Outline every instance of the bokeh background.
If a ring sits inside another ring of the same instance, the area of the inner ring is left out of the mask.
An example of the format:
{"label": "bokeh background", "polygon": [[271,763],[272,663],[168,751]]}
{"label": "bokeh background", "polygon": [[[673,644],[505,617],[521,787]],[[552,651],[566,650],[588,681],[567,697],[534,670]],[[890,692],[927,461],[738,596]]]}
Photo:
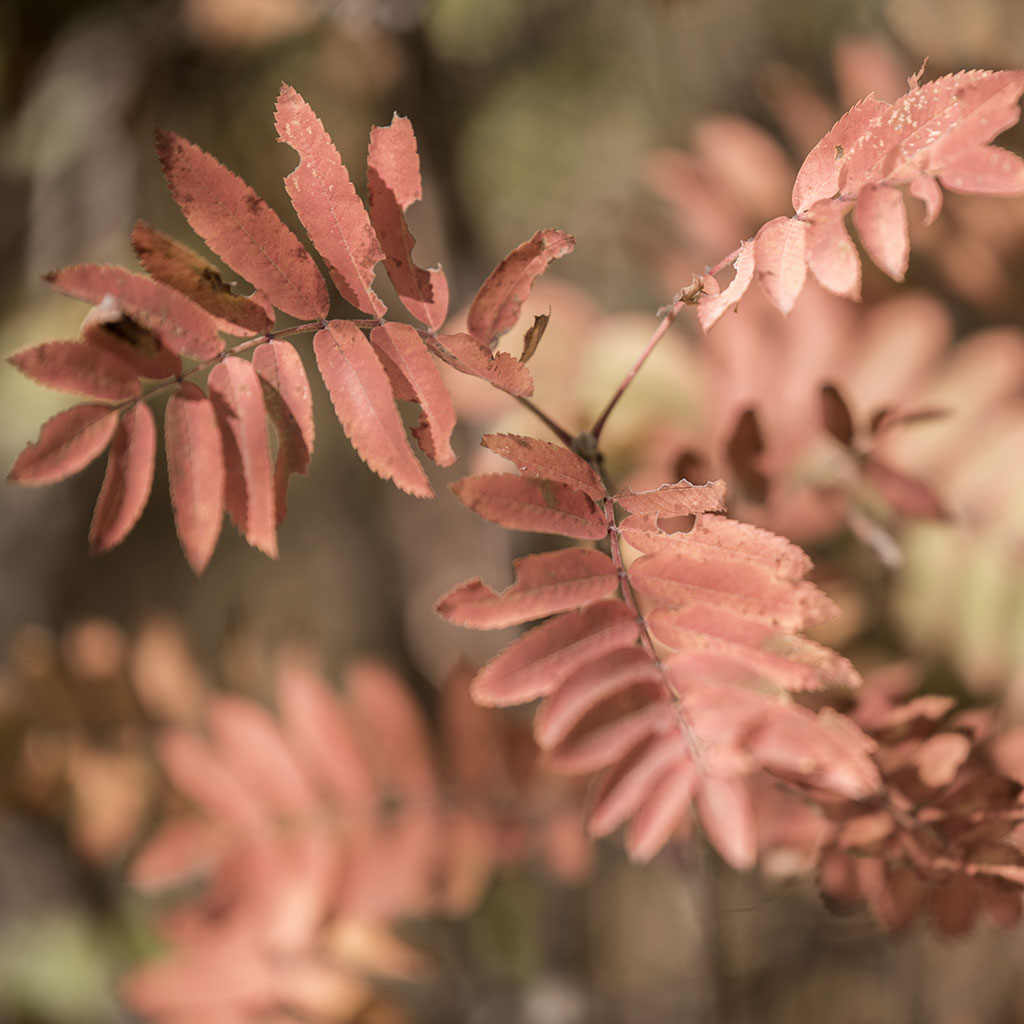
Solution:
{"label": "bokeh background", "polygon": [[[271,111],[281,80],[294,84],[320,115],[359,183],[369,127],[406,113],[417,129],[426,197],[413,214],[421,262],[442,261],[454,286],[454,306],[466,302],[498,258],[541,226],[561,227],[577,236],[578,249],[556,272],[606,310],[655,310],[673,293],[666,267],[665,205],[650,190],[650,153],[659,147],[692,148],[695,129],[713,115],[740,115],[774,135],[798,162],[804,151],[776,120],[779,95],[805,96],[810,120],[875,88],[882,94],[927,56],[929,77],[961,68],[1024,66],[1024,7],[1014,0],[631,0],[179,0],[111,3],[100,0],[5,0],[0,18],[0,353],[76,333],[85,308],[50,291],[40,279],[47,270],[90,259],[135,265],[127,238],[137,216],[184,240],[190,233],[163,185],[151,144],[154,126],[173,129],[214,153],[281,211],[292,152],[275,142]],[[268,561],[227,530],[204,580],[194,579],[177,549],[161,467],[149,510],[120,550],[93,562],[85,554],[88,523],[103,467],[51,488],[0,490],[0,646],[21,669],[49,656],[57,631],[100,616],[131,634],[159,612],[180,621],[201,665],[261,693],[273,649],[298,638],[316,645],[334,669],[354,653],[379,652],[426,687],[459,652],[482,658],[494,643],[444,628],[429,612],[434,597],[460,577],[507,573],[508,540],[461,517],[453,499],[420,504],[373,478],[349,451],[322,394],[317,395],[318,448],[309,478],[293,484],[278,563]],[[955,950],[920,936],[895,945],[880,941],[869,923],[823,924],[806,892],[767,895],[753,882],[726,878],[716,889],[725,913],[698,914],[702,892],[664,861],[642,876],[617,866],[588,895],[591,969],[610,977],[600,1016],[542,964],[535,1002],[497,1003],[493,1019],[659,1021],[716,1008],[711,1020],[877,1020],[1010,1021],[1024,1013],[1013,967],[1024,950],[987,935]],[[0,807],[0,1020],[54,1022],[118,1020],[110,979],[138,950],[118,900],[116,875],[83,868],[55,821],[14,802]],[[0,374],[0,451],[6,464],[66,400],[8,371]],[[942,263],[912,260],[910,285],[939,289],[959,333],[998,322],[1019,324],[1023,305],[1011,288],[985,304],[950,287]],[[0,748],[20,713],[5,690]],[[467,430],[456,450],[469,455],[476,442]],[[813,972],[801,968],[808,948],[818,949]]]}

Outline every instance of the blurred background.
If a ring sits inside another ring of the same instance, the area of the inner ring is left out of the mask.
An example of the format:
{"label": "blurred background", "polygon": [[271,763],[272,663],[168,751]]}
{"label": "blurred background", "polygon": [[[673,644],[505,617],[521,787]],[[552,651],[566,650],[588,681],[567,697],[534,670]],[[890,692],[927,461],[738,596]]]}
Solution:
{"label": "blurred background", "polygon": [[[600,325],[607,366],[651,329],[654,312],[677,288],[727,251],[688,250],[673,221],[700,214],[668,204],[652,153],[698,151],[704,175],[754,175],[734,225],[787,212],[785,191],[757,195],[759,165],[729,168],[722,127],[740,119],[769,140],[763,179],[798,162],[838,113],[871,90],[892,99],[927,57],[927,79],[959,68],[1024,66],[1024,7],[1016,0],[632,0],[143,0],[5,0],[0,12],[0,353],[75,334],[86,309],[43,285],[45,271],[90,259],[135,265],[127,237],[138,216],[192,244],[187,226],[165,190],[151,144],[154,127],[170,128],[212,152],[284,214],[292,152],[275,141],[271,111],[281,80],[294,85],[320,115],[357,183],[361,184],[369,126],[409,115],[419,140],[426,196],[411,214],[421,265],[441,260],[453,285],[453,309],[467,302],[496,261],[540,227],[560,227],[577,236],[577,251],[555,268],[552,334],[580,359],[561,368],[584,393],[610,378],[583,353],[588,336]],[[464,576],[508,577],[509,540],[459,515],[454,499],[419,504],[373,477],[350,452],[315,381],[318,447],[309,478],[293,483],[278,562],[268,561],[227,530],[204,580],[194,579],[177,548],[161,466],[144,519],[117,552],[89,561],[86,540],[102,464],[52,488],[0,491],[0,646],[10,664],[0,702],[0,766],[14,772],[27,712],[16,681],[42,677],[60,655],[60,632],[87,618],[132,636],[158,613],[180,622],[200,665],[265,696],[270,652],[295,639],[316,645],[332,672],[356,652],[381,653],[427,691],[460,653],[482,659],[495,643],[445,627],[429,611],[437,594]],[[955,951],[921,935],[896,946],[880,941],[869,922],[821,924],[813,893],[766,894],[752,881],[725,879],[713,936],[690,919],[703,894],[668,862],[641,876],[614,862],[590,895],[593,962],[608,978],[606,1000],[595,1007],[541,964],[535,1003],[479,1003],[474,1013],[541,1022],[694,1020],[1011,1021],[1024,1012],[1012,964],[1024,951],[988,934]],[[109,981],[138,948],[118,891],[117,866],[98,869],[69,845],[62,812],[5,784],[0,816],[0,1021],[105,1021],[119,1018]],[[1022,214],[951,204],[951,229],[911,264],[910,287],[934,293],[950,336],[1021,322]],[[943,652],[947,619],[913,620],[888,652],[929,646],[953,687],[976,681],[976,692],[1001,693],[1020,677],[1022,614],[1018,583],[998,575],[1011,548],[985,552],[980,584],[1000,632]],[[8,465],[45,419],[70,402],[8,371],[0,374],[0,450]],[[906,544],[930,565],[942,543],[928,532]],[[864,284],[869,307],[896,293],[872,276]],[[502,414],[468,397],[464,409],[484,424]],[[698,402],[683,365],[680,383],[680,404]],[[925,575],[915,585],[933,594],[949,583]],[[468,429],[455,450],[469,456],[477,442]],[[860,993],[842,1014],[833,1003],[847,990]],[[614,320],[607,313],[638,310],[650,319]],[[815,971],[801,968],[808,948],[818,949]],[[1021,151],[1020,133],[1001,142]],[[884,357],[871,380],[886,378]]]}

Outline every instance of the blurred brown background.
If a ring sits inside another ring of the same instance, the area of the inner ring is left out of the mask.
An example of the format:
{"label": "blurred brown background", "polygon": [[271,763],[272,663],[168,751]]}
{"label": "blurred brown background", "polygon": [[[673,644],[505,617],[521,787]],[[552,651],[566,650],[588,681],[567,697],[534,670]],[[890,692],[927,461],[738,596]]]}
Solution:
{"label": "blurred brown background", "polygon": [[[294,156],[273,140],[272,105],[282,79],[295,86],[320,114],[357,182],[361,181],[368,129],[399,111],[413,119],[423,162],[426,200],[413,213],[423,263],[441,259],[454,285],[453,308],[466,301],[497,259],[540,226],[557,226],[577,235],[578,251],[556,268],[611,308],[655,309],[668,297],[641,257],[644,225],[657,215],[641,183],[641,160],[654,145],[685,146],[698,118],[731,111],[770,126],[765,91],[778,74],[797,73],[827,99],[837,96],[836,43],[865,36],[887,46],[911,69],[928,56],[928,77],[964,67],[1018,67],[1024,64],[1024,7],[1016,0],[631,0],[174,0],[115,4],[98,0],[6,0],[0,10],[0,352],[76,334],[85,307],[48,291],[39,276],[56,267],[90,259],[134,264],[127,237],[137,216],[191,243],[187,227],[165,191],[151,145],[153,126],[174,129],[217,155],[283,213],[286,203],[281,181]],[[309,479],[293,482],[278,563],[265,559],[226,529],[205,579],[195,581],[176,546],[162,467],[144,519],[118,552],[90,562],[85,543],[102,463],[69,482],[41,490],[5,488],[0,496],[0,644],[7,648],[27,623],[56,627],[85,616],[108,616],[129,630],[160,609],[184,620],[192,645],[209,665],[233,656],[258,675],[282,638],[310,639],[334,666],[355,651],[377,651],[428,677],[459,651],[481,654],[493,643],[434,624],[428,605],[444,587],[463,576],[507,573],[507,540],[461,516],[445,492],[435,503],[418,503],[377,480],[352,455],[314,382],[319,440]],[[686,1000],[676,965],[686,958],[691,981],[715,970],[728,1020],[757,1021],[762,990],[779,971],[794,980],[771,1019],[799,1021],[809,1005],[823,1014],[852,971],[861,987],[873,977],[878,985],[850,1020],[1015,1020],[1011,964],[994,960],[990,1012],[970,996],[995,939],[955,955],[927,941],[892,949],[865,944],[862,923],[818,935],[806,917],[780,944],[778,918],[789,904],[780,896],[769,932],[749,931],[747,909],[762,897],[742,881],[728,880],[722,934],[697,939],[685,921],[703,897],[697,873],[684,882],[666,864],[647,876],[613,875],[619,892],[598,953],[616,964],[608,1020],[667,1020],[683,1006],[700,1015],[709,1004]],[[50,932],[30,934],[14,911],[84,898],[56,843],[19,819],[3,817],[0,828],[0,972],[19,997],[0,1004],[0,1020],[92,1020],[115,1016],[100,981],[108,964],[78,917],[54,917]],[[48,416],[69,402],[8,371],[0,374],[0,449],[7,465]],[[667,990],[632,1013],[622,992],[660,977]],[[819,945],[819,970],[801,980],[801,955]],[[842,72],[871,88],[872,67],[853,63]],[[523,1019],[573,1021],[571,1001],[564,1015]],[[466,453],[476,444],[467,432],[456,450]],[[622,910],[642,906],[635,922]]]}

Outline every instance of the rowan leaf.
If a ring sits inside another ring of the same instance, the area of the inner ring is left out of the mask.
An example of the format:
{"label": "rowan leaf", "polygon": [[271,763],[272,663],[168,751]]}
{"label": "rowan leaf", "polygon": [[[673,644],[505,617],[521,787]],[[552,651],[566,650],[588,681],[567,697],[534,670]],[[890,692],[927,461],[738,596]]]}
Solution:
{"label": "rowan leaf", "polygon": [[718,291],[717,281],[707,275],[704,280],[704,287],[709,289],[713,286],[716,290],[712,293],[706,292],[699,300],[697,306],[698,319],[705,333],[731,308],[735,307],[745,293],[754,277],[755,267],[755,246],[750,240],[742,242],[733,264],[735,270],[734,277],[724,291]]}
{"label": "rowan leaf", "polygon": [[82,264],[64,268],[46,275],[46,280],[61,293],[96,304],[114,301],[119,311],[127,314],[140,326],[153,332],[163,347],[173,352],[199,359],[213,358],[223,351],[223,343],[217,332],[217,324],[212,316],[178,291],[142,275],[132,273],[122,267],[106,264]]}
{"label": "rowan leaf", "polygon": [[487,663],[474,679],[471,690],[474,700],[489,707],[524,703],[552,692],[578,668],[612,650],[633,644],[639,635],[639,625],[633,613],[621,601],[601,601],[579,612],[568,612],[536,627],[506,647]]}
{"label": "rowan leaf", "polygon": [[937,176],[943,186],[953,192],[997,196],[1019,196],[1024,194],[1024,160],[1018,155],[998,147],[986,147],[982,149],[966,150],[944,159]]}
{"label": "rowan leaf", "polygon": [[493,350],[499,338],[515,324],[519,317],[522,304],[528,298],[537,277],[544,273],[552,261],[571,252],[575,246],[575,239],[566,232],[555,229],[542,229],[507,255],[490,274],[473,299],[467,317],[467,325],[470,334]]}
{"label": "rowan leaf", "polygon": [[481,445],[516,465],[522,475],[531,478],[557,481],[582,492],[596,502],[605,497],[605,488],[601,479],[588,462],[563,445],[514,434],[486,434],[481,440]]}
{"label": "rowan leaf", "polygon": [[807,155],[795,179],[792,195],[793,209],[802,215],[820,201],[832,198],[840,189],[840,178],[846,164],[856,153],[861,139],[868,137],[889,115],[892,109],[889,104],[868,96],[846,112]]}
{"label": "rowan leaf", "polygon": [[456,423],[456,413],[450,394],[426,345],[415,328],[408,324],[386,323],[371,329],[370,340],[376,349],[397,372],[412,398],[420,404],[422,411],[420,424],[412,431],[424,453],[438,466],[452,465],[456,457],[451,447],[451,436]]}
{"label": "rowan leaf", "polygon": [[904,199],[899,190],[883,185],[867,184],[860,190],[853,212],[853,219],[862,244],[874,263],[896,281],[903,281],[908,266],[910,246],[907,215]]}
{"label": "rowan leaf", "polygon": [[99,350],[120,360],[139,377],[162,380],[177,376],[182,370],[181,356],[165,347],[157,335],[129,317],[111,295],[99,305],[92,308],[82,322],[82,344],[90,349]]}
{"label": "rowan leaf", "polygon": [[482,517],[510,529],[553,534],[589,540],[603,539],[607,532],[607,526],[603,516],[591,499],[571,486],[551,480],[526,478],[511,474],[488,474],[467,477],[451,484],[450,488],[462,503]]}
{"label": "rowan leaf", "polygon": [[94,553],[103,553],[120,544],[138,521],[149,499],[154,472],[157,439],[154,415],[147,404],[139,402],[125,412],[117,426],[110,449],[105,475],[93,514],[89,535],[90,550]]}
{"label": "rowan leaf", "polygon": [[413,262],[412,251],[416,242],[409,229],[404,214],[411,205],[422,198],[420,166],[415,136],[410,121],[395,114],[390,125],[371,129],[367,168],[367,179],[371,220],[384,254],[386,271],[403,303],[411,314],[436,332],[442,326],[447,314],[449,296],[447,280],[440,267],[426,271]]}
{"label": "rowan leaf", "polygon": [[272,319],[262,307],[251,299],[234,294],[217,269],[207,260],[186,246],[139,219],[134,226],[131,237],[132,247],[139,261],[152,278],[182,293],[209,313],[235,328],[231,333],[239,333],[237,327],[256,333],[264,332],[272,326]]}
{"label": "rowan leaf", "polygon": [[725,861],[737,871],[749,870],[755,864],[757,856],[757,837],[754,810],[746,783],[740,778],[718,778],[704,777],[697,790],[696,801],[702,825],[710,841]]}
{"label": "rowan leaf", "polygon": [[198,576],[205,570],[219,537],[225,505],[225,469],[221,435],[212,403],[195,384],[185,380],[167,402],[165,418],[165,439],[172,506],[177,534],[189,565]]}
{"label": "rowan leaf", "polygon": [[356,451],[372,470],[385,479],[391,479],[401,490],[419,497],[432,497],[433,491],[422,468],[407,441],[404,427],[393,398],[387,376],[372,347],[358,328],[348,321],[332,320],[314,336],[314,349],[318,367],[330,394],[335,412],[346,434]]}
{"label": "rowan leaf", "polygon": [[859,300],[860,296],[862,270],[859,253],[846,228],[845,218],[852,204],[842,200],[822,200],[811,207],[805,217],[808,227],[806,237],[806,258],[809,269],[824,287],[835,294],[853,300]]}
{"label": "rowan leaf", "polygon": [[544,700],[535,717],[534,724],[534,737],[539,746],[546,750],[552,749],[564,740],[590,711],[614,694],[637,686],[646,688],[649,693],[657,692],[651,688],[660,686],[663,680],[661,671],[649,653],[638,647],[625,646],[611,651],[582,665],[553,693]]}
{"label": "rowan leaf", "polygon": [[225,473],[225,503],[230,517],[248,542],[272,558],[277,556],[276,520],[267,428],[267,415],[260,379],[251,362],[230,355],[211,370],[208,381],[209,391],[222,436]]}
{"label": "rowan leaf", "polygon": [[315,248],[327,265],[328,272],[342,296],[358,309],[377,317],[386,314],[386,307],[373,290],[375,266],[385,257],[362,202],[357,194],[338,152],[318,117],[293,87],[282,84],[275,110],[275,122],[280,140],[293,148],[300,157],[300,164],[284,181],[293,205]]}
{"label": "rowan leaf", "polygon": [[59,481],[82,470],[105,450],[116,430],[119,416],[118,411],[108,405],[88,403],[76,405],[55,415],[43,425],[37,441],[26,446],[18,456],[8,475],[7,480],[25,485],[42,485]]}
{"label": "rowan leaf", "polygon": [[754,238],[754,254],[758,281],[773,304],[784,314],[789,314],[805,282],[807,266],[806,261],[806,222],[794,218],[778,217],[764,224]]}
{"label": "rowan leaf", "polygon": [[324,280],[308,251],[272,209],[249,186],[212,156],[193,144],[171,132],[157,132],[157,150],[170,191],[192,228],[226,264],[263,292],[274,306],[299,319],[314,320],[326,317],[329,307],[329,298]]}
{"label": "rowan leaf", "polygon": [[485,380],[494,387],[515,397],[528,397],[533,394],[534,384],[529,370],[522,361],[505,352],[492,353],[472,336],[464,333],[437,336],[429,340],[430,348],[445,362],[459,372]]}
{"label": "rowan leaf", "polygon": [[672,516],[692,515],[707,512],[721,512],[725,510],[725,483],[721,479],[701,485],[696,485],[683,480],[673,484],[665,484],[654,490],[636,493],[629,488],[613,496],[616,503],[629,512],[635,513]]}
{"label": "rowan leaf", "polygon": [[25,375],[48,387],[96,398],[114,401],[136,398],[142,393],[137,376],[125,362],[107,350],[92,344],[75,341],[52,341],[15,353],[7,361]]}
{"label": "rowan leaf", "polygon": [[277,432],[278,444],[274,477],[274,500],[277,526],[285,518],[288,480],[291,474],[306,475],[315,439],[312,395],[301,357],[290,343],[276,339],[257,348],[253,355],[252,364],[262,382],[265,405]]}
{"label": "rowan leaf", "polygon": [[618,573],[610,557],[596,549],[569,549],[532,555],[514,560],[515,582],[500,593],[496,593],[478,578],[467,581],[450,590],[438,601],[436,609],[442,617],[456,625],[479,629],[502,628],[587,605],[614,592],[618,586]]}
{"label": "rowan leaf", "polygon": [[653,790],[631,822],[626,835],[625,844],[631,860],[640,863],[645,863],[653,858],[665,845],[679,826],[691,805],[699,780],[696,770],[692,764],[683,763],[665,770]]}

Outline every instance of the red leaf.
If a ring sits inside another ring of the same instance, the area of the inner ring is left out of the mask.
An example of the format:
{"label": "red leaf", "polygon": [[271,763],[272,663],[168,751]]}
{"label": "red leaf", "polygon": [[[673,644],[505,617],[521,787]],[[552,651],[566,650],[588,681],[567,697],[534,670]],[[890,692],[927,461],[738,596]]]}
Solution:
{"label": "red leaf", "polygon": [[614,500],[623,508],[633,513],[673,516],[691,515],[706,512],[724,512],[725,483],[721,479],[702,485],[695,485],[684,480],[674,484],[665,484],[654,490],[636,493],[629,488],[614,495]]}
{"label": "red leaf", "polygon": [[176,731],[165,734],[158,742],[159,760],[176,789],[189,798],[213,820],[250,834],[263,832],[267,825],[266,814],[258,795],[228,770],[207,744],[191,733]]}
{"label": "red leaf", "polygon": [[142,275],[132,273],[121,267],[104,264],[82,264],[61,269],[45,277],[58,291],[94,304],[115,301],[120,310],[156,335],[162,345],[170,351],[201,359],[213,358],[223,351],[223,343],[217,332],[217,322],[204,310],[176,290]]}
{"label": "red leaf", "polygon": [[197,818],[172,820],[164,823],[132,861],[129,876],[132,886],[146,890],[156,890],[184,882],[208,869],[219,855],[223,846],[223,833],[217,826]]}
{"label": "red leaf", "polygon": [[896,189],[886,186],[869,184],[860,190],[853,213],[853,219],[864,248],[875,264],[896,281],[903,281],[909,261],[909,237],[906,208],[902,194]]}
{"label": "red leaf", "polygon": [[8,357],[8,362],[27,376],[48,387],[113,401],[135,398],[142,393],[136,374],[121,360],[106,350],[91,344],[74,341],[52,341],[16,353]]}
{"label": "red leaf", "polygon": [[[652,738],[610,770],[602,782],[588,820],[588,831],[597,838],[608,834],[638,812],[669,772],[679,775],[678,781],[692,780],[690,784],[695,788],[697,776],[677,733],[668,733]],[[673,801],[675,817],[668,829],[673,829],[690,800],[682,801],[680,793],[677,801]],[[653,817],[653,806],[648,813],[649,818]],[[630,855],[638,859],[630,847]],[[653,846],[653,834],[650,839]]]}
{"label": "red leaf", "polygon": [[105,552],[120,544],[137,522],[149,499],[154,471],[156,448],[156,427],[152,411],[145,403],[137,403],[124,414],[118,425],[109,454],[106,471],[90,526],[89,541],[93,553]]}
{"label": "red leaf", "polygon": [[352,716],[366,747],[367,755],[377,770],[378,777],[405,799],[419,801],[436,795],[437,781],[433,758],[423,719],[407,689],[392,671],[379,662],[364,659],[351,665],[345,675],[345,693],[352,710]]}
{"label": "red leaf", "polygon": [[925,203],[925,217],[923,222],[925,226],[930,225],[935,220],[942,208],[943,202],[943,194],[938,182],[933,176],[922,174],[911,180],[908,192]]}
{"label": "red leaf", "polygon": [[692,763],[675,766],[664,772],[654,790],[634,818],[627,833],[625,844],[630,857],[635,862],[644,863],[650,860],[663,848],[682,821],[691,804],[699,779]]}
{"label": "red leaf", "polygon": [[493,350],[500,336],[509,330],[518,320],[522,304],[528,298],[535,279],[543,273],[552,261],[571,252],[575,246],[575,239],[566,232],[555,229],[542,229],[507,255],[490,274],[475,296],[468,313],[467,324],[469,333]]}
{"label": "red leaf", "polygon": [[406,439],[405,428],[396,408],[387,376],[372,347],[359,329],[348,321],[332,320],[314,336],[314,348],[319,369],[330,394],[335,411],[347,436],[360,457],[381,477],[392,480],[403,491],[421,497],[431,497],[433,492],[422,467],[415,457]]}
{"label": "red leaf", "polygon": [[485,380],[494,387],[516,397],[528,397],[532,395],[534,386],[532,377],[526,365],[509,353],[501,352],[492,355],[489,350],[468,334],[440,335],[429,340],[429,345],[442,360],[459,372]]}
{"label": "red leaf", "polygon": [[750,869],[755,864],[757,856],[757,841],[755,817],[748,789],[743,779],[704,777],[697,792],[697,804],[703,827],[709,839],[726,862],[735,869],[741,871]]}
{"label": "red leaf", "polygon": [[282,817],[308,814],[316,808],[316,801],[311,787],[274,720],[267,710],[248,699],[230,695],[221,695],[210,702],[209,722],[218,761],[268,810]]}
{"label": "red leaf", "polygon": [[664,726],[666,721],[671,720],[672,710],[665,700],[661,699],[643,701],[639,707],[623,709],[615,700],[597,708],[594,713],[596,721],[588,720],[548,754],[547,763],[552,771],[567,774],[587,774],[612,765],[626,757],[640,744]]}
{"label": "red leaf", "polygon": [[814,205],[805,217],[808,227],[806,241],[806,257],[809,268],[820,283],[827,289],[840,296],[854,300],[859,299],[861,286],[861,265],[859,253],[846,228],[845,217],[851,205],[848,201],[825,200]]}
{"label": "red leaf", "polygon": [[337,696],[317,674],[294,661],[283,666],[279,677],[278,698],[290,743],[308,773],[317,783],[322,794],[340,804],[341,808],[357,817],[361,813],[369,813],[377,797],[377,790],[355,729]]}
{"label": "red leaf", "polygon": [[331,277],[343,297],[358,309],[378,317],[385,315],[386,306],[372,290],[376,264],[385,258],[365,208],[334,145],[319,119],[293,87],[283,84],[276,103],[275,122],[281,141],[291,146],[300,156],[300,164],[284,181],[294,207],[316,250],[325,261]]}
{"label": "red leaf", "polygon": [[132,370],[137,376],[161,380],[175,376],[182,371],[182,360],[178,354],[165,348],[157,335],[134,321],[122,311],[117,301],[111,297],[99,306],[93,307],[86,316],[82,325],[82,345],[112,355]]}
{"label": "red leaf", "polygon": [[954,781],[961,767],[971,752],[971,740],[961,733],[936,733],[926,740],[913,754],[912,761],[916,766],[922,782],[927,786],[935,788],[949,785]]}
{"label": "red leaf", "polygon": [[548,480],[534,480],[510,474],[488,474],[467,477],[451,484],[450,488],[461,502],[482,517],[510,529],[555,534],[582,539],[596,540],[604,538],[608,530],[603,516],[588,497],[568,485]]}
{"label": "red leaf", "polygon": [[915,518],[936,519],[946,519],[948,515],[934,491],[921,481],[894,469],[874,457],[867,457],[861,464],[861,471],[865,480],[876,489],[898,514]]}
{"label": "red leaf", "polygon": [[105,450],[116,430],[119,415],[117,410],[102,404],[80,404],[56,414],[41,427],[38,440],[21,451],[8,475],[8,480],[27,485],[40,485],[59,481],[82,470]]}
{"label": "red leaf", "polygon": [[208,386],[222,435],[225,472],[225,503],[230,516],[247,541],[270,557],[277,557],[276,522],[267,428],[267,418],[260,378],[249,361],[229,356],[213,368],[209,375]]}
{"label": "red leaf", "polygon": [[380,353],[384,355],[399,374],[422,409],[421,423],[413,432],[421,448],[438,466],[452,465],[456,457],[449,441],[456,422],[454,405],[437,367],[418,331],[410,325],[399,323],[386,323],[371,330],[370,340]]}
{"label": "red leaf", "polygon": [[605,497],[605,487],[599,476],[586,461],[562,445],[513,434],[486,434],[481,440],[481,445],[515,464],[523,476],[558,481],[582,492],[596,502]]}
{"label": "red leaf", "polygon": [[315,320],[327,316],[329,300],[324,280],[312,258],[294,234],[250,187],[213,157],[188,141],[170,132],[157,132],[157,151],[171,192],[192,228],[226,264],[263,292],[273,305],[296,318]]}
{"label": "red leaf", "polygon": [[779,217],[768,222],[758,231],[754,243],[757,277],[762,287],[774,305],[784,314],[789,314],[803,286],[806,275],[806,240],[807,224],[803,221],[791,218]]}
{"label": "red leaf", "polygon": [[524,703],[552,692],[580,666],[612,650],[632,644],[639,635],[639,626],[633,613],[620,601],[602,601],[580,612],[569,612],[538,626],[510,644],[488,662],[475,678],[471,690],[474,700],[485,705],[500,706]]}
{"label": "red leaf", "polygon": [[643,556],[631,565],[630,577],[637,590],[668,606],[679,607],[694,601],[718,605],[786,631],[794,631],[825,620],[834,614],[834,604],[811,583],[794,583],[780,579],[756,563],[730,560],[705,561],[695,552],[688,557],[686,553],[667,553]]}
{"label": "red leaf", "polygon": [[892,109],[890,105],[869,96],[858,103],[839,120],[810,152],[803,162],[793,186],[792,199],[794,209],[801,215],[817,202],[834,197],[840,187],[840,177],[846,163],[854,153],[859,140],[871,136],[881,122],[887,119]]}
{"label": "red leaf", "polygon": [[541,705],[534,719],[534,738],[542,749],[551,749],[563,741],[585,716],[590,711],[613,694],[639,686],[647,687],[660,686],[663,682],[661,670],[648,653],[639,647],[621,647],[581,666]]}
{"label": "red leaf", "polygon": [[191,249],[139,219],[133,229],[131,239],[133,248],[140,263],[154,279],[182,293],[212,315],[234,326],[258,333],[268,330],[273,320],[262,307],[250,299],[234,294],[213,265]]}
{"label": "red leaf", "polygon": [[1018,155],[998,147],[987,147],[983,149],[967,150],[944,159],[938,177],[944,187],[957,193],[999,196],[1018,196],[1024,194],[1024,160]]}
{"label": "red leaf", "polygon": [[413,262],[412,251],[416,243],[409,229],[403,212],[422,197],[419,158],[412,126],[408,119],[395,115],[388,127],[374,127],[371,131],[367,169],[367,179],[371,219],[384,253],[386,270],[399,296],[410,313],[434,330],[441,328],[447,314],[448,302],[448,283],[441,269],[424,270]]}
{"label": "red leaf", "polygon": [[478,578],[467,581],[452,589],[439,600],[436,609],[441,616],[456,625],[480,629],[502,628],[587,605],[614,592],[618,585],[618,574],[610,556],[592,549],[566,549],[559,551],[531,555],[513,561],[517,581],[499,594],[488,587]]}
{"label": "red leaf", "polygon": [[279,340],[274,340],[255,349],[252,364],[263,384],[264,402],[278,434],[278,448],[275,467],[275,497],[276,521],[279,526],[285,517],[288,479],[292,473],[303,475],[307,473],[315,437],[312,396],[307,376],[300,356],[290,343]]}
{"label": "red leaf", "polygon": [[[697,305],[697,313],[700,324],[704,331],[708,331],[730,308],[735,307],[748,288],[754,276],[755,264],[755,247],[750,241],[743,241],[733,264],[736,274],[724,291],[717,291],[713,294],[705,293],[700,299]],[[705,287],[710,289],[713,279],[708,277],[705,281]],[[717,289],[717,281],[713,286]]]}
{"label": "red leaf", "polygon": [[198,576],[203,572],[215,548],[220,531],[224,509],[225,470],[221,436],[212,403],[195,384],[185,381],[166,404],[165,437],[171,498],[177,533],[187,560]]}

